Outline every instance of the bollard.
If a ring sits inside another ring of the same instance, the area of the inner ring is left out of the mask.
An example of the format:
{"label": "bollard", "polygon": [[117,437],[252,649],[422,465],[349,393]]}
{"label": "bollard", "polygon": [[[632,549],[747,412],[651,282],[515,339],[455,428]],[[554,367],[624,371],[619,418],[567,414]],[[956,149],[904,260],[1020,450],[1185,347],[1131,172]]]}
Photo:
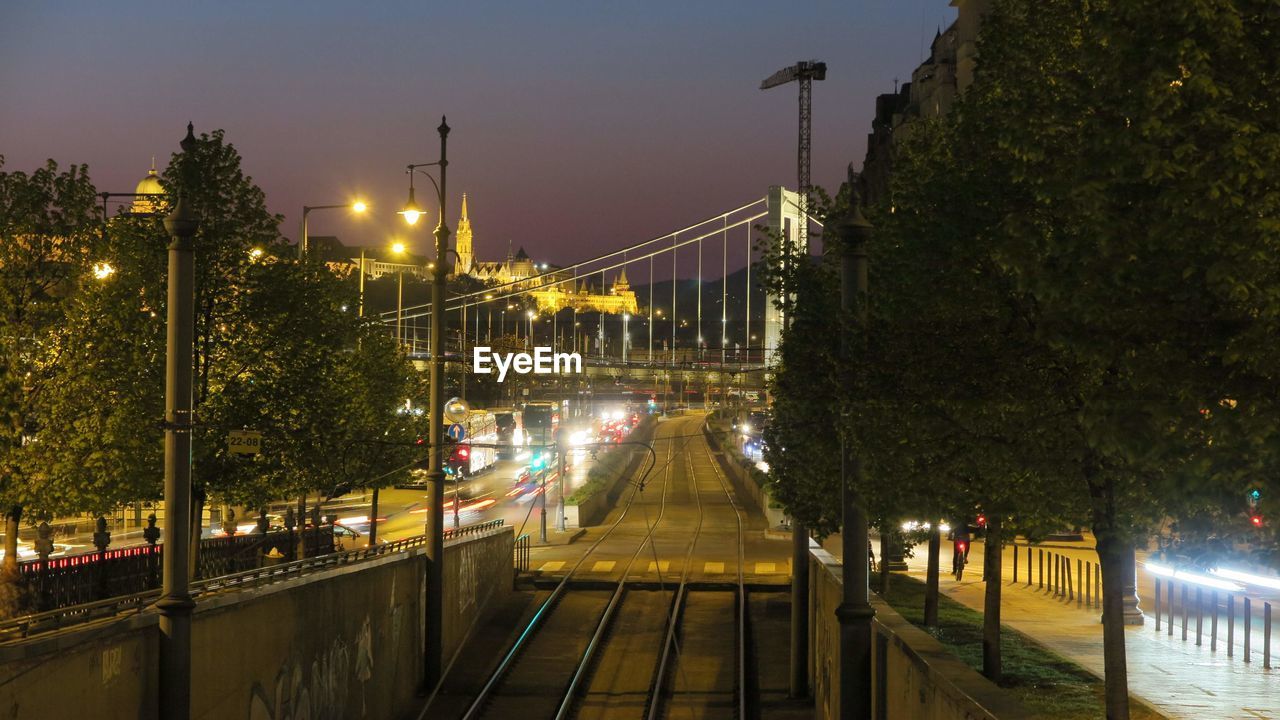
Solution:
{"label": "bollard", "polygon": [[1161,628],[1161,581],[1158,577],[1154,579],[1154,587],[1155,609],[1154,613],[1155,619],[1155,630],[1158,634]]}
{"label": "bollard", "polygon": [[1083,561],[1077,557],[1076,566],[1076,576],[1077,580],[1076,585],[1076,593],[1077,607],[1081,607],[1083,602],[1083,597],[1082,593],[1083,585]]}
{"label": "bollard", "polygon": [[1032,584],[1032,549],[1028,544],[1027,551],[1026,571],[1027,581],[1027,585],[1029,588]]}
{"label": "bollard", "polygon": [[1181,639],[1185,642],[1188,638],[1188,622],[1189,618],[1188,597],[1187,586],[1185,582],[1181,589],[1182,630]]}
{"label": "bollard", "polygon": [[1012,581],[1015,585],[1018,581],[1018,561],[1019,555],[1015,544],[1012,549],[1013,553],[1013,576]]}
{"label": "bollard", "polygon": [[1250,651],[1251,643],[1251,624],[1252,620],[1251,611],[1251,600],[1246,595],[1243,599],[1243,618],[1244,622],[1243,633],[1243,645],[1244,663],[1251,663],[1251,655]]}
{"label": "bollard", "polygon": [[1174,583],[1171,579],[1168,584],[1167,593],[1167,635],[1172,637],[1174,629]]}
{"label": "bollard", "polygon": [[1043,549],[1038,549],[1039,575],[1039,589],[1044,589],[1044,553]]}
{"label": "bollard", "polygon": [[1234,626],[1234,595],[1228,592],[1227,599],[1227,656],[1233,658]]}
{"label": "bollard", "polygon": [[1270,646],[1272,622],[1271,607],[1271,602],[1264,602],[1264,647],[1263,652],[1264,662],[1263,669],[1271,669],[1270,656]]}
{"label": "bollard", "polygon": [[1196,646],[1201,646],[1202,637],[1203,615],[1202,588],[1196,587]]}
{"label": "bollard", "polygon": [[1216,652],[1216,643],[1218,620],[1218,595],[1216,590],[1211,590],[1210,594],[1211,606],[1210,636],[1211,640],[1210,645],[1211,652]]}

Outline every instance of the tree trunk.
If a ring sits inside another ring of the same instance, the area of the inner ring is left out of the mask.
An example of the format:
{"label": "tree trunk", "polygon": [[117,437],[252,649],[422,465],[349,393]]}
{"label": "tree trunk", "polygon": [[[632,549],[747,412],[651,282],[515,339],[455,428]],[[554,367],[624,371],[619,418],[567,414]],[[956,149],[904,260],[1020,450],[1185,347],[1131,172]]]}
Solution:
{"label": "tree trunk", "polygon": [[881,527],[880,538],[880,580],[878,592],[882,599],[887,601],[890,587],[890,575],[888,565],[888,561],[891,543],[890,536],[890,530],[891,524],[887,522]]}
{"label": "tree trunk", "polygon": [[3,568],[7,571],[16,572],[19,558],[18,551],[18,536],[23,509],[21,505],[13,505],[5,515],[5,534]]}
{"label": "tree trunk", "polygon": [[999,682],[1002,674],[1000,642],[1001,634],[1002,544],[1001,517],[993,512],[989,517],[987,525],[987,536],[984,545],[984,573],[986,580],[984,603],[983,638],[983,674],[994,682]]}
{"label": "tree trunk", "polygon": [[190,525],[190,548],[189,557],[190,579],[194,580],[203,577],[199,566],[202,535],[202,518],[206,495],[202,488],[198,487],[193,488],[191,505],[192,513]]}
{"label": "tree trunk", "polygon": [[1114,480],[1103,475],[1096,458],[1087,458],[1082,470],[1090,496],[1092,522],[1102,576],[1102,613],[1104,662],[1105,704],[1107,720],[1130,720],[1123,606],[1124,601],[1126,557],[1129,546],[1118,525]]}
{"label": "tree trunk", "polygon": [[928,545],[928,552],[926,586],[926,591],[924,603],[924,623],[926,627],[936,628],[938,625],[939,561],[941,538],[940,522],[935,521],[932,525]]}
{"label": "tree trunk", "polygon": [[1104,665],[1106,716],[1108,720],[1129,720],[1129,711],[1127,680],[1127,666],[1123,609],[1125,586],[1125,555],[1127,546],[1108,523],[1095,522],[1095,535],[1097,539],[1097,548],[1102,574]]}
{"label": "tree trunk", "polygon": [[297,522],[298,536],[296,559],[302,559],[306,557],[305,548],[306,508],[306,494],[304,493],[298,497],[298,518]]}

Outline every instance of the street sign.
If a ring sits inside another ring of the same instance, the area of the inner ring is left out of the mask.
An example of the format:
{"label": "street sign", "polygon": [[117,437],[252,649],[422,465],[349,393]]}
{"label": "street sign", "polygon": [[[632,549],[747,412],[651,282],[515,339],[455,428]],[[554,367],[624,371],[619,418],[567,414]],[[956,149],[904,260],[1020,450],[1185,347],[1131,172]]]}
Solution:
{"label": "street sign", "polygon": [[447,430],[446,434],[456,442],[460,442],[464,439],[466,434],[464,426],[460,424],[454,423]]}
{"label": "street sign", "polygon": [[254,455],[259,454],[262,438],[262,432],[253,430],[234,430],[229,432],[227,438],[228,449],[231,454]]}
{"label": "street sign", "polygon": [[469,404],[465,400],[455,397],[446,402],[444,408],[444,416],[447,421],[451,423],[460,423],[465,421],[468,417],[470,409]]}

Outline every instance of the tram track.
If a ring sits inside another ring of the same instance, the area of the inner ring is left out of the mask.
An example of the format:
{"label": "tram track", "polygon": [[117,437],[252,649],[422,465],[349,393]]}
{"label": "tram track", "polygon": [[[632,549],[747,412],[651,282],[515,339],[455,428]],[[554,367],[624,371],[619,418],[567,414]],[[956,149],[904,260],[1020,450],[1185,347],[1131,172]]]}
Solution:
{"label": "tram track", "polygon": [[[527,718],[593,718],[746,717],[745,653],[748,646],[742,511],[705,441],[694,441],[702,434],[686,432],[690,426],[702,427],[690,420],[676,420],[668,437],[655,436],[654,446],[666,445],[664,463],[646,472],[662,471],[658,501],[647,500],[644,491],[659,484],[641,475],[616,520],[565,573],[525,625],[461,717],[465,720],[515,716]],[[712,508],[723,526],[733,528],[737,555],[735,582],[693,582],[691,569]],[[638,518],[644,531],[622,557],[620,574],[611,580],[582,579],[582,569],[605,542],[624,540]],[[658,550],[659,532],[668,546],[673,538],[689,537],[678,556]],[[681,557],[678,582],[670,583],[663,576],[668,563]],[[687,492],[692,508],[670,500]],[[657,572],[657,581],[635,577]],[[732,667],[730,674],[706,668]]]}

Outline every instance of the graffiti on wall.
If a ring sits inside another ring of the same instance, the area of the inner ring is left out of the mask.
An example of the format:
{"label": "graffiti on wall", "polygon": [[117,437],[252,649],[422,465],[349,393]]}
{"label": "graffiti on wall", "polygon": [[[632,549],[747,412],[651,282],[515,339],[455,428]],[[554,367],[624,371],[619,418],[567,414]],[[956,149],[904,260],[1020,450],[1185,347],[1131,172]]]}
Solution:
{"label": "graffiti on wall", "polygon": [[[256,682],[251,692],[248,716],[250,720],[332,720],[365,716],[364,685],[373,675],[371,624],[367,615],[355,641],[351,643],[342,638],[336,639],[308,662],[301,660],[288,660],[277,673],[273,684],[268,688]],[[353,683],[357,683],[360,697],[358,712],[352,712],[349,706],[354,700],[348,695]]]}

